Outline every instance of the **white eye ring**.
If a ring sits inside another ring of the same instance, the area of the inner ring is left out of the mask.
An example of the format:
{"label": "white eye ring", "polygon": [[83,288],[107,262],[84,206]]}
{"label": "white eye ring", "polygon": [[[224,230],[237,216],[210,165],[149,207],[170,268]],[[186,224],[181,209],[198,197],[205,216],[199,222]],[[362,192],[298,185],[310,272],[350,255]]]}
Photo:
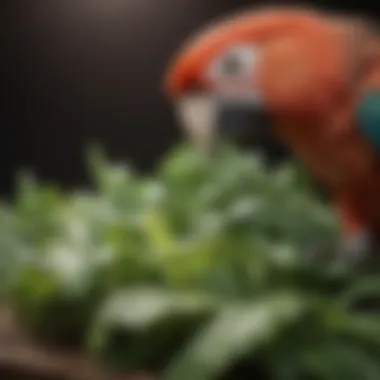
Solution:
{"label": "white eye ring", "polygon": [[255,69],[259,55],[258,48],[251,45],[235,45],[217,57],[211,64],[209,70],[209,76],[215,80],[229,78],[227,79],[251,76]]}

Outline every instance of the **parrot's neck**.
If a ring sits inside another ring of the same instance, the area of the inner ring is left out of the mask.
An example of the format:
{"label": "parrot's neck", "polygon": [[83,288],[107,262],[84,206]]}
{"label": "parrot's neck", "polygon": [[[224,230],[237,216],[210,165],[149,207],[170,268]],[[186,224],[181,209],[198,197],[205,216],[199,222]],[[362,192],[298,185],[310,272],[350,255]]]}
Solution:
{"label": "parrot's neck", "polygon": [[352,123],[343,123],[337,124],[335,119],[329,118],[322,120],[314,120],[312,119],[300,121],[293,121],[279,127],[279,132],[282,138],[300,160],[305,164],[318,180],[322,181],[328,188],[335,188],[343,186],[350,186],[359,182],[374,170],[374,163],[376,158],[369,147],[357,131]]}

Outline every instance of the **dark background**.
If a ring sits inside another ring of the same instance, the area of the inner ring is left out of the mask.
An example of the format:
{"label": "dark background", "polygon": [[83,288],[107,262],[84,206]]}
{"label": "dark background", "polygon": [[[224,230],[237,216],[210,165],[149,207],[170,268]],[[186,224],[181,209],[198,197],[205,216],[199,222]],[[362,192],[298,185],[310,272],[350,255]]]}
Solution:
{"label": "dark background", "polygon": [[[91,141],[99,141],[114,159],[130,160],[141,170],[150,170],[157,161],[180,137],[169,107],[161,93],[160,80],[168,60],[184,39],[202,25],[229,11],[265,2],[222,0],[32,0],[27,1],[1,0],[0,20],[1,42],[0,72],[3,109],[0,113],[1,131],[0,145],[1,159],[1,194],[9,194],[12,190],[16,173],[21,168],[31,168],[42,180],[56,182],[68,188],[85,184],[87,180],[84,157],[86,144]],[[358,12],[376,17],[376,4],[366,7],[363,3],[354,5],[328,1],[310,2],[324,8]]]}

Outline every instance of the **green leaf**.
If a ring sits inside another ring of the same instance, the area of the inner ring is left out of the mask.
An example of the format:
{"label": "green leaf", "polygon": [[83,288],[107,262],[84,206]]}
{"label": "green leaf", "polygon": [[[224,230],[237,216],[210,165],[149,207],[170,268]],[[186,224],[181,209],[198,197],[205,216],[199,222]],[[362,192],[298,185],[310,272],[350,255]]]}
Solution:
{"label": "green leaf", "polygon": [[210,324],[205,326],[190,345],[169,368],[165,376],[165,380],[185,380],[189,379],[208,380],[217,379],[233,364],[238,360],[250,355],[267,343],[281,337],[281,332],[284,327],[297,322],[307,306],[302,298],[292,294],[283,294],[270,297],[262,301],[227,306],[220,312]]}
{"label": "green leaf", "polygon": [[354,281],[352,285],[347,289],[342,294],[340,302],[346,307],[350,307],[354,306],[360,302],[360,301],[367,300],[369,296],[373,300],[375,299],[380,301],[380,279],[376,276],[367,275],[366,277],[360,279],[360,281]]}
{"label": "green leaf", "polygon": [[132,288],[128,290],[118,292],[109,298],[101,308],[97,318],[93,329],[95,338],[91,340],[97,346],[103,344],[101,340],[106,339],[108,335],[103,332],[114,326],[120,326],[123,328],[141,332],[147,330],[157,323],[170,316],[176,315],[209,312],[216,308],[220,302],[217,298],[206,295],[172,291],[164,289],[138,288]]}
{"label": "green leaf", "polygon": [[88,346],[91,351],[101,356],[111,363],[124,369],[129,368],[141,369],[153,366],[160,366],[164,363],[178,350],[178,346],[184,342],[198,327],[204,321],[211,318],[220,300],[206,295],[145,288],[136,288],[120,292],[109,299],[102,308],[91,330],[88,342]]}
{"label": "green leaf", "polygon": [[335,341],[316,347],[310,352],[306,354],[305,364],[311,374],[322,380],[355,380],[360,379],[371,380],[375,380],[379,379],[380,373],[380,365],[379,361],[367,352],[346,342]]}

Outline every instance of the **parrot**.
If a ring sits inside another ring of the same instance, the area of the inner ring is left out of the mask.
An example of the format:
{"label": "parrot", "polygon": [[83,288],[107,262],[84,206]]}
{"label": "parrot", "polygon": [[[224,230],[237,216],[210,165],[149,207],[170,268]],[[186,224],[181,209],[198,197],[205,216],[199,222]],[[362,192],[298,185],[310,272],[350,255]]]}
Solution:
{"label": "parrot", "polygon": [[337,213],[341,232],[337,251],[338,259],[356,264],[374,256],[380,240],[380,34],[372,22],[361,17],[336,14],[317,9],[293,7],[269,7],[262,9],[248,9],[216,21],[194,35],[174,54],[164,74],[163,86],[187,138],[205,152],[212,152],[217,142],[226,137],[242,141],[250,137],[270,139],[283,142],[297,158],[330,194],[332,211]]}

